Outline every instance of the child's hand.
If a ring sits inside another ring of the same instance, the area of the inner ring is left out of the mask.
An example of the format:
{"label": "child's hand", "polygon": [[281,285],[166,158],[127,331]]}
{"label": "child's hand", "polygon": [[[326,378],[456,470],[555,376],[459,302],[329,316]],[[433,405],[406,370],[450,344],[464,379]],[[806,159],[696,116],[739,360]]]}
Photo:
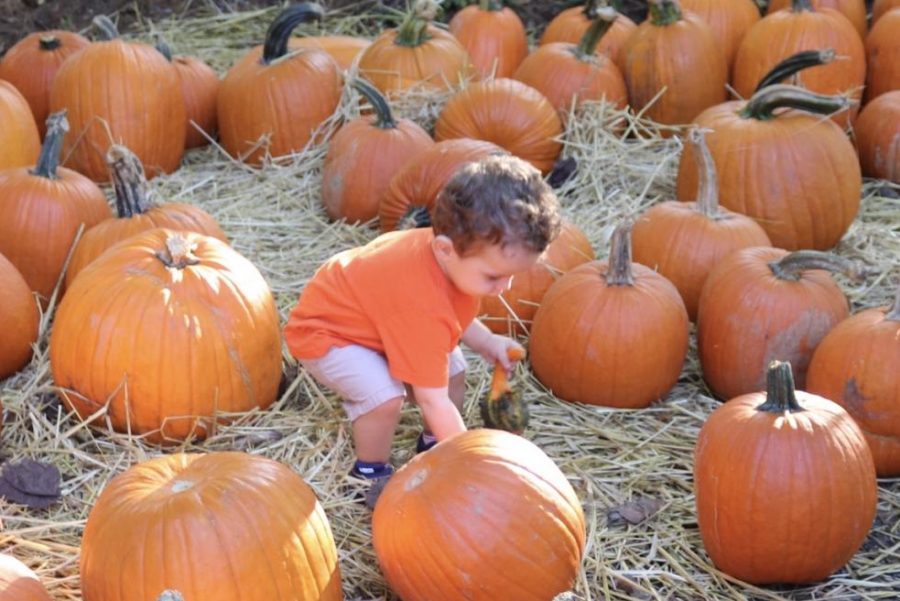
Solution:
{"label": "child's hand", "polygon": [[489,362],[502,365],[507,372],[511,370],[514,364],[519,360],[525,356],[525,349],[517,342],[509,337],[493,334],[482,350],[481,355]]}

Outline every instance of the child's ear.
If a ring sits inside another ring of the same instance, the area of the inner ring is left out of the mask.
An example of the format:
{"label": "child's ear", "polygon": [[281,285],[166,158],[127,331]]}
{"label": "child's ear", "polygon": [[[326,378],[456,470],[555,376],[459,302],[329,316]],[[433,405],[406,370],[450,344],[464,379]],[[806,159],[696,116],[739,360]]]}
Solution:
{"label": "child's ear", "polygon": [[439,235],[434,238],[433,244],[433,248],[436,253],[443,258],[450,258],[456,255],[455,249],[452,240],[445,235]]}

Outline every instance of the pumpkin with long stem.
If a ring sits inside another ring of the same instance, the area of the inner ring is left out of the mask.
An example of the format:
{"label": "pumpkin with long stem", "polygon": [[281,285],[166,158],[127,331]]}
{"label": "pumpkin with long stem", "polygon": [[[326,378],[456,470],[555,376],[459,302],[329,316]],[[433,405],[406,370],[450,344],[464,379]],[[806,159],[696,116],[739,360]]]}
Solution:
{"label": "pumpkin with long stem", "polygon": [[[716,165],[721,203],[725,208],[753,217],[765,230],[774,246],[790,250],[808,248],[823,250],[833,247],[849,228],[859,208],[862,179],[856,152],[844,132],[832,121],[821,117],[848,107],[847,97],[818,95],[795,86],[776,84],[760,90],[748,101],[730,101],[704,111],[693,121],[697,126],[708,130],[707,143]],[[677,179],[677,197],[683,201],[697,198],[697,169],[694,151],[689,147],[681,154]]]}
{"label": "pumpkin with long stem", "polygon": [[60,154],[68,127],[65,111],[50,116],[46,135],[39,159],[32,170],[22,167],[0,171],[0,239],[0,252],[16,266],[32,290],[37,291],[42,303],[46,307],[61,277],[62,271],[80,228],[88,229],[113,216],[103,191],[91,180],[75,171],[59,166]]}
{"label": "pumpkin with long stem", "polygon": [[758,92],[764,88],[781,83],[795,76],[803,70],[815,66],[828,64],[836,58],[834,50],[826,47],[826,49],[801,51],[786,58],[777,64],[761,78],[756,87],[754,93]]}
{"label": "pumpkin with long stem", "polygon": [[880,95],[866,105],[861,112],[855,126],[856,143],[863,175],[900,183],[900,90],[894,90]]}
{"label": "pumpkin with long stem", "polygon": [[[834,10],[842,15],[851,23],[861,39],[865,38],[868,29],[867,18],[867,4],[865,0],[811,0],[812,7],[817,10],[828,9]],[[767,9],[767,15],[779,10],[792,9],[792,0],[770,0]]]}
{"label": "pumpkin with long stem", "polygon": [[70,286],[80,272],[110,247],[140,232],[159,227],[196,232],[212,236],[226,242],[227,238],[213,217],[198,206],[182,203],[158,203],[154,201],[140,162],[136,156],[123,146],[115,145],[110,148],[107,158],[114,187],[118,218],[106,220],[87,229],[79,241],[73,253],[65,276],[66,286]]}
{"label": "pumpkin with long stem", "polygon": [[157,598],[161,601],[226,601],[267,601],[284,600],[339,601],[343,599],[337,551],[327,516],[309,485],[288,466],[265,457],[235,452],[216,452],[204,454],[170,454],[138,463],[110,480],[99,495],[87,519],[81,543],[80,571],[83,599],[93,601],[145,601]]}
{"label": "pumpkin with long stem", "polygon": [[700,295],[697,322],[698,353],[705,381],[715,395],[723,399],[762,390],[765,384],[766,366],[774,359],[790,361],[794,371],[794,378],[802,389],[805,385],[807,369],[816,347],[830,330],[849,315],[848,300],[829,272],[838,272],[858,282],[865,274],[857,263],[836,255],[815,251],[790,251],[768,247],[752,247],[735,251],[719,263],[709,275]]}
{"label": "pumpkin with long stem", "polygon": [[425,130],[409,119],[396,119],[393,115],[388,101],[376,88],[362,79],[355,79],[352,86],[368,100],[375,111],[375,115],[361,117],[343,125],[330,142],[322,171],[322,200],[329,217],[333,219],[344,219],[351,223],[368,221],[378,216],[379,206],[393,175],[408,162],[432,146],[434,142]]}
{"label": "pumpkin with long stem", "polygon": [[[732,85],[740,97],[749,98],[765,73],[782,60],[800,51],[827,48],[831,48],[841,59],[822,66],[807,69],[797,75],[797,84],[821,95],[845,94],[854,101],[861,99],[866,69],[865,51],[862,40],[847,19],[829,8],[814,9],[811,0],[792,0],[791,9],[771,13],[752,26],[745,36],[738,50],[733,67]],[[831,116],[841,127],[845,127],[855,119],[857,106],[851,103],[848,110]]]}
{"label": "pumpkin with long stem", "polygon": [[301,150],[311,141],[318,142],[320,137],[313,138],[339,106],[342,90],[340,69],[328,53],[316,48],[307,48],[289,54],[289,39],[291,31],[300,23],[322,18],[324,11],[318,4],[303,2],[283,10],[268,27],[264,44],[253,48],[229,70],[220,84],[217,103],[218,121],[221,144],[230,155],[252,165],[259,166],[266,156],[279,157]]}
{"label": "pumpkin with long stem", "polygon": [[449,30],[467,50],[472,65],[482,77],[511,77],[528,53],[528,42],[524,25],[516,13],[504,4],[502,0],[478,0],[478,2],[465,7],[454,15],[449,24]]}
{"label": "pumpkin with long stem", "polygon": [[184,55],[173,55],[167,43],[159,42],[156,47],[174,67],[178,76],[186,108],[186,138],[185,145],[187,149],[203,146],[209,144],[209,138],[215,136],[217,125],[217,97],[219,85],[219,76],[207,63],[197,57]]}
{"label": "pumpkin with long stem", "polygon": [[30,33],[10,47],[0,62],[0,78],[14,85],[27,100],[42,139],[46,132],[46,120],[49,115],[50,92],[53,80],[60,66],[69,56],[90,45],[90,41],[78,33],[61,30],[49,30]]}
{"label": "pumpkin with long stem", "polygon": [[807,390],[832,400],[844,407],[861,428],[872,451],[878,475],[890,477],[900,475],[900,386],[897,381],[900,370],[900,285],[892,305],[864,310],[839,323],[821,342],[812,357],[807,376]]}
{"label": "pumpkin with long stem", "polygon": [[[539,42],[540,46],[557,42],[578,44],[597,16],[597,11],[605,7],[617,7],[617,3],[606,0],[585,0],[582,5],[568,8],[562,11],[551,20],[542,34]],[[602,38],[595,49],[598,54],[602,54],[612,59],[621,70],[622,66],[621,48],[637,26],[630,18],[618,11],[615,22],[609,30]]]}
{"label": "pumpkin with long stem", "polygon": [[874,24],[865,41],[865,46],[867,65],[865,99],[869,102],[881,95],[895,90],[900,89],[900,41],[900,37],[897,33],[900,28],[900,7],[887,12]]}
{"label": "pumpkin with long stem", "polygon": [[38,336],[39,322],[38,306],[28,284],[12,263],[0,253],[0,307],[4,307],[0,315],[0,331],[4,332],[0,340],[0,381],[17,371],[27,364],[32,355],[32,344],[36,342]]}
{"label": "pumpkin with long stem", "polygon": [[691,320],[695,320],[700,292],[711,270],[725,257],[737,249],[755,246],[770,246],[770,241],[764,230],[749,217],[720,208],[715,166],[706,144],[704,131],[694,128],[688,134],[689,144],[698,156],[699,184],[697,200],[692,202],[667,201],[653,206],[636,219],[632,234],[634,261],[655,269],[673,283],[681,295]]}
{"label": "pumpkin with long stem", "polygon": [[710,26],[719,43],[727,65],[730,70],[739,46],[745,34],[760,18],[759,10],[754,0],[680,0],[682,9],[701,16]]}
{"label": "pumpkin with long stem", "polygon": [[39,131],[27,100],[13,85],[0,79],[0,122],[3,126],[0,130],[0,169],[20,167],[33,165],[40,152],[41,142]]}
{"label": "pumpkin with long stem", "polygon": [[[518,391],[514,390],[509,381],[509,377],[506,370],[500,362],[496,362],[493,368],[492,379],[488,393],[480,402],[480,410],[483,423],[486,428],[500,429],[517,434],[522,434],[527,426],[529,418],[527,404]],[[525,354],[523,350],[516,348],[509,348],[506,353],[511,361],[524,360]]]}
{"label": "pumpkin with long stem", "polygon": [[554,283],[544,296],[534,318],[529,345],[532,369],[540,382],[562,400],[620,408],[646,407],[667,394],[677,381],[687,353],[689,320],[683,301],[673,283],[649,268],[631,261],[631,224],[626,222],[616,227],[612,237],[609,260],[585,263],[567,272]]}
{"label": "pumpkin with long stem", "polygon": [[618,15],[612,8],[597,9],[597,16],[578,44],[553,43],[540,46],[525,59],[512,77],[530,86],[542,93],[563,118],[567,117],[573,102],[579,104],[584,101],[595,101],[604,100],[621,110],[627,105],[628,99],[624,78],[612,59],[596,52],[597,45],[608,34]]}
{"label": "pumpkin with long stem", "polygon": [[52,599],[38,578],[37,574],[16,558],[7,554],[0,554],[0,601],[51,601]]}
{"label": "pumpkin with long stem", "polygon": [[[711,27],[697,15],[682,11],[677,0],[650,0],[650,13],[648,19],[640,25],[621,50],[622,70],[627,86],[629,100],[633,108],[655,122],[671,125],[687,124],[705,109],[725,101],[727,97],[728,66]],[[662,135],[673,135],[667,129]]]}
{"label": "pumpkin with long stem", "polygon": [[712,412],[701,429],[695,445],[693,475],[697,520],[704,547],[717,568],[736,579],[753,584],[808,583],[825,579],[851,559],[866,538],[876,513],[877,485],[871,452],[858,426],[843,408],[827,399],[795,389],[789,362],[773,361],[765,370],[764,388],[730,400]]}

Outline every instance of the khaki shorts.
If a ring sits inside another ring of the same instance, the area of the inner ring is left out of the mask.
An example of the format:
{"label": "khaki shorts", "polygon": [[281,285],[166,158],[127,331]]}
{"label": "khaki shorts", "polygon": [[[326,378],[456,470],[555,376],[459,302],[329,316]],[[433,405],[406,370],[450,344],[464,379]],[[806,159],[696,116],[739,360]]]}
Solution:
{"label": "khaki shorts", "polygon": [[[342,397],[344,410],[352,421],[392,399],[406,396],[405,384],[390,375],[387,361],[384,355],[376,351],[357,345],[348,345],[340,347],[332,347],[326,355],[320,358],[300,360],[301,365],[321,384],[326,386]],[[457,346],[449,355],[449,376],[452,377],[466,370],[467,363],[461,349]]]}

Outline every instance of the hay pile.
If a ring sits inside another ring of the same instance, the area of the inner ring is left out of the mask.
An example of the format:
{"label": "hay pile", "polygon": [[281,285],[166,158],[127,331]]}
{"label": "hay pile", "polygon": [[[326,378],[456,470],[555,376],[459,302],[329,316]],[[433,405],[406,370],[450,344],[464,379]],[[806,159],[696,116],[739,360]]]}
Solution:
{"label": "hay pile", "polygon": [[[897,480],[880,480],[878,518],[864,547],[847,566],[828,581],[811,587],[761,589],[739,584],[714,569],[704,552],[696,525],[691,484],[693,442],[705,418],[719,404],[706,394],[693,346],[678,385],[668,397],[645,411],[615,411],[560,402],[541,388],[522,366],[517,379],[532,410],[532,427],[526,435],[555,460],[580,494],[588,521],[588,546],[575,591],[583,599],[896,599],[900,588],[900,483]],[[54,396],[46,351],[50,314],[45,315],[39,351],[27,369],[3,383],[0,396],[6,412],[2,442],[3,459],[30,457],[59,466],[63,477],[63,500],[46,510],[31,510],[0,500],[0,549],[15,555],[37,571],[55,599],[79,599],[78,543],[92,503],[110,478],[129,466],[163,452],[138,440],[92,429],[67,415]],[[199,204],[216,217],[237,250],[254,262],[271,285],[283,320],[315,268],[333,253],[368,241],[376,235],[375,229],[329,222],[319,204],[319,175],[325,149],[319,146],[297,155],[288,163],[255,170],[231,160],[216,146],[187,154],[184,168],[151,183],[165,199]],[[393,599],[377,567],[370,540],[369,511],[353,500],[345,475],[351,467],[350,428],[332,394],[320,388],[290,360],[284,393],[270,410],[243,416],[205,441],[177,448],[185,451],[244,450],[284,462],[306,478],[327,510],[339,552],[347,600]],[[566,134],[565,156],[575,157],[579,169],[559,191],[566,215],[589,235],[598,257],[605,257],[612,229],[623,217],[633,216],[657,201],[674,198],[674,176],[681,142],[652,137],[624,142],[596,125],[611,116],[630,118],[632,127],[647,128],[626,115],[591,109]],[[864,285],[843,284],[855,310],[886,303],[900,278],[900,187],[870,181],[865,187],[860,216],[836,252],[860,259],[878,270]],[[259,43],[275,9],[146,24],[145,40],[163,34],[177,53],[200,55],[222,73],[253,44]],[[484,363],[473,357],[469,377],[467,424],[479,424],[477,401],[484,394],[490,378]],[[395,465],[411,458],[420,420],[414,410],[407,409],[395,442]],[[658,501],[656,514],[633,526],[610,510],[632,500]],[[369,35],[365,19],[352,15],[326,22],[327,30]],[[397,109],[426,121],[434,117],[434,105],[413,100]],[[349,91],[343,112],[353,115]]]}

